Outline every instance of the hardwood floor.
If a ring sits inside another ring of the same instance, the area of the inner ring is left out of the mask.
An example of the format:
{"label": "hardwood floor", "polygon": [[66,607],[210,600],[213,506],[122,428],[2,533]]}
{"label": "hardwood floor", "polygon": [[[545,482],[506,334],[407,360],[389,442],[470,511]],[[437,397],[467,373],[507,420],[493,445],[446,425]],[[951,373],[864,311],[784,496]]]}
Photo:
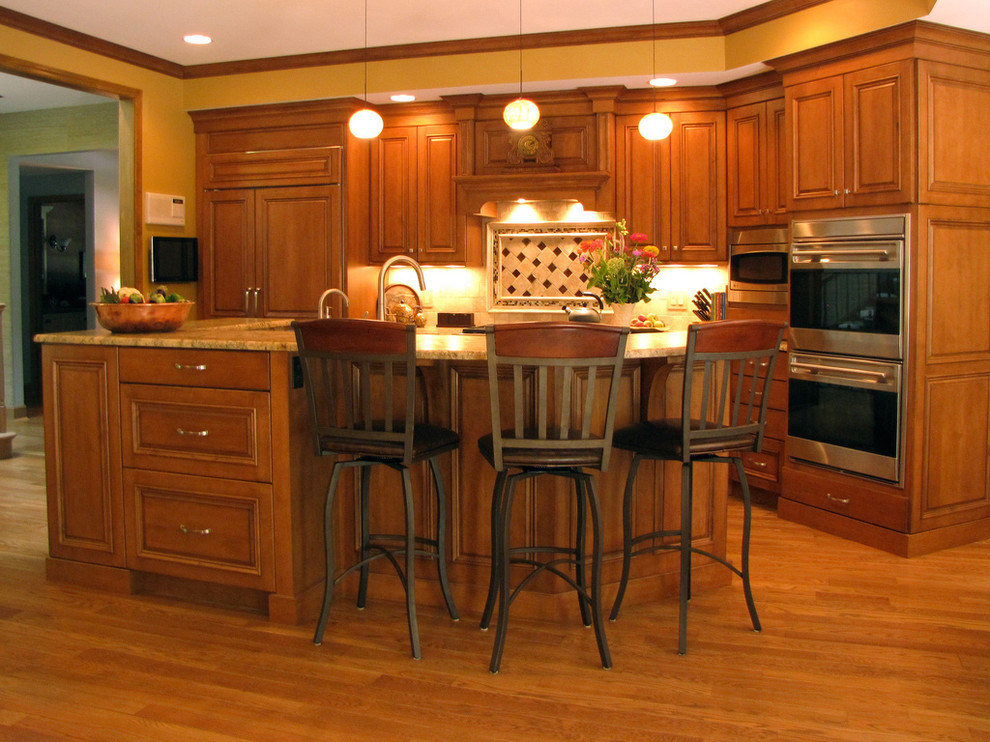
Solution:
{"label": "hardwood floor", "polygon": [[[473,614],[454,624],[440,612],[420,612],[423,660],[410,659],[402,606],[373,604],[361,613],[343,601],[336,604],[323,646],[311,645],[312,626],[278,627],[257,616],[144,596],[120,596],[45,581],[45,492],[40,418],[13,422],[15,457],[0,461],[0,740],[349,740],[668,740],[990,741],[990,541],[907,560],[777,519],[771,510],[755,512],[753,555],[754,592],[765,630],[752,633],[739,584],[695,594],[690,609],[688,655],[676,655],[676,602],[629,607],[607,628],[615,666],[608,672],[599,667],[593,632],[582,627],[577,616],[565,626],[513,621],[500,675],[487,673],[492,634],[479,631]],[[737,538],[740,507],[732,504],[730,538]]]}

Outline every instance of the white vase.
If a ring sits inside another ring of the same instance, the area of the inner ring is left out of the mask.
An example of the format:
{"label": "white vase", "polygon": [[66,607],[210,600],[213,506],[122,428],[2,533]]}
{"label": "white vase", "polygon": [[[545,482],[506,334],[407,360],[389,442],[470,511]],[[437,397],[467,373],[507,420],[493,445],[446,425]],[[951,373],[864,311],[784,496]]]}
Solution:
{"label": "white vase", "polygon": [[626,327],[630,326],[631,321],[634,315],[635,304],[629,303],[623,303],[621,304],[610,304],[611,316],[607,313],[603,316],[603,321],[609,324]]}

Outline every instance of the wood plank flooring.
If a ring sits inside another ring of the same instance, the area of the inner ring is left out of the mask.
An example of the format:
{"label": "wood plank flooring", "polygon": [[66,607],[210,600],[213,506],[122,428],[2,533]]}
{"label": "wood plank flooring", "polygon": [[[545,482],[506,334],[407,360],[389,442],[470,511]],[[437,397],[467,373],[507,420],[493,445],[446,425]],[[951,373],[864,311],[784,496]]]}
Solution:
{"label": "wood plank flooring", "polygon": [[[695,594],[690,609],[688,655],[676,655],[676,602],[628,607],[608,631],[615,667],[605,672],[598,663],[593,632],[582,627],[576,614],[567,626],[513,621],[500,674],[487,673],[492,634],[479,631],[473,614],[454,624],[440,612],[421,611],[422,661],[410,659],[402,606],[371,604],[363,613],[341,600],[336,606],[322,647],[311,645],[312,626],[278,627],[257,616],[143,596],[120,596],[45,581],[45,492],[40,419],[14,421],[14,458],[0,461],[0,740],[85,740],[89,742],[133,740],[307,740],[388,741],[709,740],[990,741],[990,541],[906,560],[777,519],[771,510],[756,511],[753,548],[754,590],[765,630],[752,633],[739,583]],[[734,502],[729,513],[733,540],[738,532],[740,507]]]}

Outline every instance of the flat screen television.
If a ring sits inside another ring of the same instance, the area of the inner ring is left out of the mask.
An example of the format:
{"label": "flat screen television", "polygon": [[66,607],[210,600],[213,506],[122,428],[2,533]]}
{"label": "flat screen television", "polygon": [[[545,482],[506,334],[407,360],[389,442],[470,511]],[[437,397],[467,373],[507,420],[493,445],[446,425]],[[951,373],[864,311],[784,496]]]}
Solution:
{"label": "flat screen television", "polygon": [[164,284],[171,283],[191,282],[198,280],[198,239],[193,237],[178,237],[153,236],[151,240],[150,259],[151,282]]}

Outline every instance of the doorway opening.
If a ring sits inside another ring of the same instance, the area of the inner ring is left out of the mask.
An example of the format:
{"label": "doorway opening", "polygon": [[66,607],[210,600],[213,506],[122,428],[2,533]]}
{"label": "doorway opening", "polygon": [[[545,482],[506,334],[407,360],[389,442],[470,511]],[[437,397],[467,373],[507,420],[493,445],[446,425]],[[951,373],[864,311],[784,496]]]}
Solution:
{"label": "doorway opening", "polygon": [[[27,307],[26,320],[30,337],[42,332],[56,332],[87,329],[87,275],[91,273],[92,253],[89,236],[93,232],[88,223],[85,193],[80,192],[57,196],[28,196]],[[25,363],[24,384],[24,402],[29,409],[41,404],[41,347],[33,343]]]}

